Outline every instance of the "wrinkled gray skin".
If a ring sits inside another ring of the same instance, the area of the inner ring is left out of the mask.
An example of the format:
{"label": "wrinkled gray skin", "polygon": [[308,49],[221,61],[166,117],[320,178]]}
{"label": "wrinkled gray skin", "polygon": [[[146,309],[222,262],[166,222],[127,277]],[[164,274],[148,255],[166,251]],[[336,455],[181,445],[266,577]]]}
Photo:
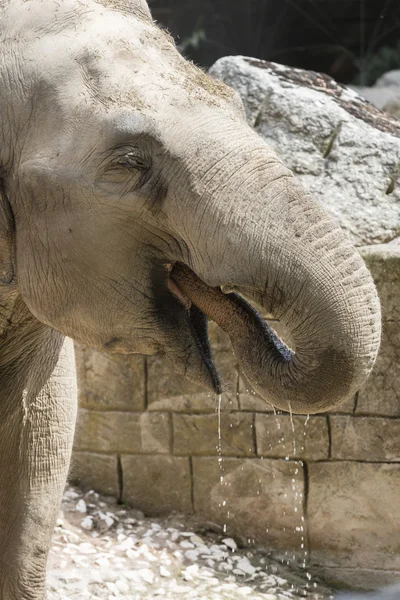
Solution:
{"label": "wrinkled gray skin", "polygon": [[[76,386],[70,337],[108,352],[153,354],[161,351],[177,371],[209,389],[221,390],[205,336],[204,314],[218,322],[230,336],[243,370],[256,391],[280,408],[302,413],[316,412],[334,407],[357,390],[373,366],[380,339],[380,312],[375,289],[364,264],[335,223],[313,201],[261,139],[246,124],[241,103],[228,88],[210,79],[179,55],[171,40],[154,25],[145,2],[136,0],[0,0],[0,482],[0,599],[5,600],[35,600],[44,598],[45,564],[51,535],[69,463],[76,410]],[[295,355],[282,345],[243,300],[222,287],[244,293],[287,324],[294,338]]]}

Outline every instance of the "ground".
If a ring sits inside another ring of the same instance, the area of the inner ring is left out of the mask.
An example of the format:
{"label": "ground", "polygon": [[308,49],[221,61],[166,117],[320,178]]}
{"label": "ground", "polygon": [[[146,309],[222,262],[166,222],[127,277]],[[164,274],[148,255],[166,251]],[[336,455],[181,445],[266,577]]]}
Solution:
{"label": "ground", "polygon": [[206,530],[190,518],[175,516],[162,519],[146,518],[140,512],[118,504],[114,499],[102,497],[92,491],[86,493],[74,487],[67,487],[50,554],[48,581],[49,600],[137,600],[164,599],[233,600],[247,598],[254,600],[286,600],[300,598],[312,600],[327,600],[333,598],[330,591],[311,579],[305,570],[288,566],[260,551],[239,549],[234,540],[221,534]]}

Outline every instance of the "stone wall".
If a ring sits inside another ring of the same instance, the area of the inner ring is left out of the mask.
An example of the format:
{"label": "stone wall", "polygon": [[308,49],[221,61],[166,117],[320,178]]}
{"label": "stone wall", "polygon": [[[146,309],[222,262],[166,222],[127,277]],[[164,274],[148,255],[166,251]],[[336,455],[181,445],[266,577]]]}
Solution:
{"label": "stone wall", "polygon": [[217,365],[229,385],[222,397],[221,418],[221,443],[219,449],[217,399],[172,373],[160,358],[110,357],[82,347],[76,348],[79,374],[80,406],[71,478],[135,506],[151,516],[177,511],[192,513],[235,536],[244,544],[262,545],[289,560],[295,558],[333,582],[369,587],[400,579],[400,360],[400,246],[387,245],[364,248],[363,254],[378,286],[383,306],[383,341],[375,372],[362,390],[336,413],[305,417],[274,414],[269,406],[249,390],[240,375],[228,340],[217,327],[210,327]]}

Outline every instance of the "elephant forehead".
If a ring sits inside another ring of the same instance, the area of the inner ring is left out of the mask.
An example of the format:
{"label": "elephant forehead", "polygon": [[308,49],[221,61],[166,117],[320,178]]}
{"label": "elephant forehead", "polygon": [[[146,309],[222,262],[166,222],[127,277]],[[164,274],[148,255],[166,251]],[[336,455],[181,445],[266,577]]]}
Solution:
{"label": "elephant forehead", "polygon": [[167,106],[190,106],[194,100],[200,100],[203,104],[215,106],[232,99],[234,94],[232,90],[223,84],[209,78],[198,68],[183,59],[170,36],[149,22],[95,5],[98,9],[82,16],[74,26],[66,25],[65,29],[56,33],[52,31],[32,42],[20,58],[24,70],[29,70],[28,77],[42,85],[40,96],[49,92],[58,95],[62,102],[66,102],[70,110],[77,105],[97,105],[98,109],[113,106],[129,106],[138,111],[154,115],[157,111],[164,112]]}
{"label": "elephant forehead", "polygon": [[76,30],[81,26],[85,19],[97,14],[107,14],[108,18],[114,13],[141,20],[151,22],[151,16],[145,0],[2,0],[0,7],[1,20],[0,25],[0,32],[5,32],[7,38],[20,39],[33,39],[39,34],[54,34],[72,28]]}

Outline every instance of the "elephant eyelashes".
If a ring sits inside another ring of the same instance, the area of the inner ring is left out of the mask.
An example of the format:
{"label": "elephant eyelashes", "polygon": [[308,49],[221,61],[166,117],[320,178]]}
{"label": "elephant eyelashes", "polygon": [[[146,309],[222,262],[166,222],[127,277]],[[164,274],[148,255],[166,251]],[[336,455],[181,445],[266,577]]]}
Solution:
{"label": "elephant eyelashes", "polygon": [[103,184],[124,184],[130,189],[134,189],[141,186],[147,178],[150,168],[150,164],[137,149],[117,148],[117,156],[114,149],[112,156],[108,157],[105,164],[103,163],[102,173],[98,179],[98,183]]}
{"label": "elephant eyelashes", "polygon": [[143,159],[139,157],[134,152],[129,152],[123,156],[118,159],[117,163],[120,167],[128,169],[135,169],[141,171],[146,171],[148,168],[148,166]]}

